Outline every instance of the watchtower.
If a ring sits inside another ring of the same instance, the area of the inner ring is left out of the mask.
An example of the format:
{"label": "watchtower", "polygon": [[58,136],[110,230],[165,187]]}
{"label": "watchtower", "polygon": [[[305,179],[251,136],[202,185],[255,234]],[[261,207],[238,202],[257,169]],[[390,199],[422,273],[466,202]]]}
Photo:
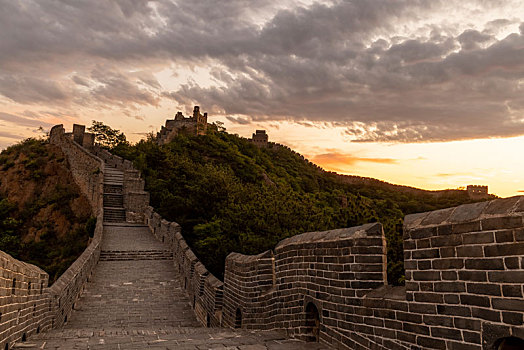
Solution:
{"label": "watchtower", "polygon": [[251,140],[256,146],[265,148],[268,144],[268,136],[265,130],[256,130],[256,132],[252,134],[252,138]]}
{"label": "watchtower", "polygon": [[468,185],[467,188],[467,192],[470,198],[484,198],[488,196],[488,186],[476,185]]}

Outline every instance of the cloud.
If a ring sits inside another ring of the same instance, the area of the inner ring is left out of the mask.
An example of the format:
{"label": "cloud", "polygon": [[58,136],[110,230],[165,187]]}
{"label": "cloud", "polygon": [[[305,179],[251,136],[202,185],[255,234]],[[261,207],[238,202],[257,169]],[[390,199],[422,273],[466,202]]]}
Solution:
{"label": "cloud", "polygon": [[36,119],[32,119],[15,115],[7,113],[1,112],[0,113],[0,120],[6,121],[10,123],[14,124],[18,126],[38,127],[42,126],[43,127],[48,127],[52,126],[52,124]]}
{"label": "cloud", "polygon": [[[206,0],[150,1],[99,1],[95,7],[87,0],[66,4],[49,0],[19,2],[0,0],[0,68],[0,95],[17,104],[58,108],[67,111],[110,109],[135,115],[140,107],[160,107],[163,101],[188,109],[195,103],[236,123],[289,120],[308,125],[322,124],[346,127],[348,140],[356,142],[421,142],[494,137],[506,137],[524,134],[524,97],[521,83],[524,75],[524,18],[518,17],[524,10],[522,1],[487,2],[480,0],[453,2],[428,0],[374,1],[256,1],[234,0],[215,4]],[[172,69],[179,82],[166,88],[159,77]],[[197,67],[206,67],[209,76],[199,76]]]}
{"label": "cloud", "polygon": [[359,162],[365,162],[383,164],[394,164],[398,163],[398,160],[389,158],[372,158],[360,157],[349,154],[334,152],[314,155],[311,160],[315,163],[325,166],[336,167],[341,167],[353,165]]}
{"label": "cloud", "polygon": [[234,117],[230,116],[226,116],[226,119],[233,123],[242,125],[246,125],[251,123],[251,122],[248,118]]}
{"label": "cloud", "polygon": [[48,103],[52,104],[57,103],[62,103],[66,101],[70,98],[64,88],[57,82],[46,79],[25,76],[23,75],[2,75],[0,72],[0,94],[10,99],[15,102],[23,104]]}
{"label": "cloud", "polygon": [[9,132],[1,131],[0,132],[0,138],[6,138],[11,139],[18,140],[23,138],[23,136],[14,134]]}

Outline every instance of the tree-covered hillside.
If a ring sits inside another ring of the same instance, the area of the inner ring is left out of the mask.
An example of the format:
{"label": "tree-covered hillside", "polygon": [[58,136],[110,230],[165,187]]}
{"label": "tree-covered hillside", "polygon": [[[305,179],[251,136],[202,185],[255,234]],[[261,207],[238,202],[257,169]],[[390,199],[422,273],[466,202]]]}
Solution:
{"label": "tree-covered hillside", "polygon": [[245,139],[223,132],[200,136],[180,135],[167,145],[159,146],[152,139],[144,140],[133,146],[123,143],[113,149],[114,153],[131,160],[146,178],[146,190],[151,193],[151,203],[155,210],[165,218],[179,223],[182,227],[184,236],[202,262],[218,277],[222,277],[225,257],[233,251],[249,254],[255,254],[274,247],[280,240],[299,233],[347,227],[378,221],[383,223],[388,244],[388,276],[390,283],[397,284],[403,281],[402,220],[406,214],[458,205],[470,201],[466,193],[462,192],[437,197],[430,195],[417,196],[373,186],[350,185],[341,181],[339,176],[320,171],[317,167],[304,161],[299,155],[281,146],[261,150]]}
{"label": "tree-covered hillside", "polygon": [[91,211],[87,198],[81,195],[78,187],[74,182],[64,155],[59,148],[41,140],[28,139],[18,144],[10,147],[0,153],[0,249],[18,259],[38,266],[50,274],[50,282],[56,280],[76,259],[86,248],[90,236],[94,231],[96,220],[91,217]]}

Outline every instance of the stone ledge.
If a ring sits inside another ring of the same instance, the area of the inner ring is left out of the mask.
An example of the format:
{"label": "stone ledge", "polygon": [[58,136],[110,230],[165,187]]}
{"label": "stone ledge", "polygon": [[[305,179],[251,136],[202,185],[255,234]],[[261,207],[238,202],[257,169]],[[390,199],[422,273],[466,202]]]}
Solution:
{"label": "stone ledge", "polygon": [[281,241],[275,246],[275,251],[282,249],[288,245],[308,243],[315,243],[337,241],[348,239],[357,239],[371,237],[382,237],[382,225],[379,223],[372,223],[354,227],[330,230],[326,231],[307,232],[305,233],[296,235]]}
{"label": "stone ledge", "polygon": [[488,230],[497,228],[502,222],[508,229],[507,225],[511,225],[511,228],[523,226],[522,218],[524,215],[524,196],[517,196],[484,202],[461,205],[456,207],[421,213],[407,215],[404,220],[404,239],[412,238],[410,233],[417,230],[440,226],[449,226],[449,234],[456,233],[470,232],[478,222],[479,225],[478,230]]}

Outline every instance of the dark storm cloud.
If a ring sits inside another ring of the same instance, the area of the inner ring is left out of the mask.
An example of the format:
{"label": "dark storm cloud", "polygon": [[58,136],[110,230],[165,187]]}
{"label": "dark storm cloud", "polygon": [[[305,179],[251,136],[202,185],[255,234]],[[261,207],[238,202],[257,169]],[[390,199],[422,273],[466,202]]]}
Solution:
{"label": "dark storm cloud", "polygon": [[[325,2],[299,7],[289,2],[235,0],[224,2],[211,2],[207,0],[153,1],[98,1],[95,7],[91,1],[0,1],[0,82],[0,94],[20,104],[64,104],[94,108],[118,108],[129,112],[140,106],[158,106],[162,99],[169,99],[188,108],[196,102],[207,110],[225,114],[231,122],[243,124],[253,121],[292,120],[302,123],[320,122],[345,127],[348,137],[357,141],[415,142],[524,135],[524,100],[521,81],[524,77],[524,24],[520,24],[520,32],[504,37],[497,36],[508,26],[515,26],[524,19],[493,17],[473,28],[451,24],[447,27],[432,21],[432,16],[446,16],[448,2],[431,0],[377,1],[362,0]],[[165,91],[151,71],[175,66],[190,69],[197,65],[209,68],[212,87],[193,80],[172,91]],[[472,1],[459,3],[471,6],[484,13],[519,3]],[[456,19],[457,23],[472,19]]]}

